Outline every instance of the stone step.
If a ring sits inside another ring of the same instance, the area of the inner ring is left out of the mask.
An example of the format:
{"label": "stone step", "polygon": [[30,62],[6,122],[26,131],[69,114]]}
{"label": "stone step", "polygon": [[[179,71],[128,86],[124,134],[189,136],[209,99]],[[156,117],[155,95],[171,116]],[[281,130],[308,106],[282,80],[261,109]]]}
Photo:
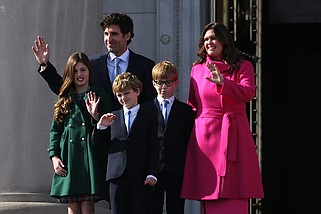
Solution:
{"label": "stone step", "polygon": [[[0,214],[67,214],[67,204],[58,203],[55,199],[51,198],[48,194],[34,193],[0,193]],[[109,214],[111,213],[108,207],[109,207],[108,202],[104,201],[100,201],[95,204],[96,214]]]}
{"label": "stone step", "polygon": [[[0,202],[0,213],[3,214],[66,214],[67,212],[67,206],[68,205],[59,203],[51,202]],[[111,213],[109,209],[105,207],[99,206],[100,201],[95,206],[96,212],[94,213],[99,214],[109,214]]]}

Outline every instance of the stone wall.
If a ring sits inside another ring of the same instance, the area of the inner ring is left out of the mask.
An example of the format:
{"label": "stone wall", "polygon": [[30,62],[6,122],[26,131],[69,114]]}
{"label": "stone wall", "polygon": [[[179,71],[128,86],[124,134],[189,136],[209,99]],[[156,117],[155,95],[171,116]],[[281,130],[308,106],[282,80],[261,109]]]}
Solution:
{"label": "stone wall", "polygon": [[38,65],[35,60],[31,48],[38,34],[43,36],[50,46],[50,60],[62,75],[64,65],[69,55],[76,51],[82,51],[90,55],[102,51],[102,32],[99,25],[102,15],[102,0],[89,1],[85,0],[54,1],[49,0],[0,0],[0,111],[0,193],[49,193],[53,171],[51,163],[48,158],[49,131],[53,114],[52,108],[57,99],[40,75],[36,72]]}

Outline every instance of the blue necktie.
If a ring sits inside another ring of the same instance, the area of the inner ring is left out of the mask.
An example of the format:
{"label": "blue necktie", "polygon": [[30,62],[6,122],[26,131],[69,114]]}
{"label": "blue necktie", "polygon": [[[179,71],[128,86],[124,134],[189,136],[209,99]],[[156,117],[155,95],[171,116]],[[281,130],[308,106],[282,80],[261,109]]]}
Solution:
{"label": "blue necktie", "polygon": [[162,105],[162,112],[164,120],[165,125],[167,122],[167,116],[168,118],[167,111],[167,104],[170,102],[167,100],[163,100]]}
{"label": "blue necktie", "polygon": [[130,109],[127,113],[127,133],[130,133],[131,124],[130,123],[130,117],[131,113]]}
{"label": "blue necktie", "polygon": [[111,78],[112,84],[114,80],[117,76],[118,75],[120,74],[120,70],[119,63],[121,60],[120,58],[114,58],[113,62],[114,60],[114,69],[112,79]]}

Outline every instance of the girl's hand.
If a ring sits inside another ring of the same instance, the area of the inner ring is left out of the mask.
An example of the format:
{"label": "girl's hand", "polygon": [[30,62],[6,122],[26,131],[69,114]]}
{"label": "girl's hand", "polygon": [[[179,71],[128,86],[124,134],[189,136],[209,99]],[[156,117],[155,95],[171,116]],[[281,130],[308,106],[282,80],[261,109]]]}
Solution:
{"label": "girl's hand", "polygon": [[91,91],[88,94],[88,98],[85,102],[87,110],[96,121],[98,121],[99,118],[98,107],[100,101],[100,97],[97,97],[95,93]]}
{"label": "girl's hand", "polygon": [[224,79],[221,73],[215,64],[208,62],[206,62],[206,64],[209,69],[212,76],[212,78],[208,77],[205,77],[206,79],[219,85],[222,85],[224,80]]}
{"label": "girl's hand", "polygon": [[64,177],[66,176],[68,172],[67,171],[65,168],[65,166],[61,160],[61,159],[56,156],[53,156],[51,160],[52,160],[53,168],[56,174]]}

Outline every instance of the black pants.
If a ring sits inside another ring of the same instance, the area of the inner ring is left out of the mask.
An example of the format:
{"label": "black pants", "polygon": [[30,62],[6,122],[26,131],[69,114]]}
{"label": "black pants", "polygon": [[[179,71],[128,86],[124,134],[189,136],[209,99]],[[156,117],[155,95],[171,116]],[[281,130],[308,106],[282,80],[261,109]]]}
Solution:
{"label": "black pants", "polygon": [[154,200],[154,204],[153,206],[154,212],[152,213],[157,214],[162,214],[163,212],[164,198],[165,191],[166,193],[166,197],[165,195],[166,200],[165,205],[166,203],[166,208],[167,214],[184,214],[184,209],[185,199],[180,198],[181,189],[182,185],[182,177],[177,176],[167,172],[166,168],[163,168],[165,169],[159,173],[157,180],[158,178],[156,185],[155,184]]}
{"label": "black pants", "polygon": [[111,210],[112,214],[154,214],[152,211],[153,191],[153,187],[144,185],[144,180],[140,179],[133,178],[126,173],[124,173],[121,177],[114,179],[110,181],[110,200]]}

